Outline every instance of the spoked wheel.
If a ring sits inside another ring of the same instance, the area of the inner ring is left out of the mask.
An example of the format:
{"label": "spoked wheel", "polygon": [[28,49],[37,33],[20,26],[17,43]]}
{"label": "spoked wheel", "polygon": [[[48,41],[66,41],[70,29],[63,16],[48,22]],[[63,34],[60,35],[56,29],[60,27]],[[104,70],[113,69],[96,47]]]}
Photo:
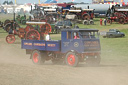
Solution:
{"label": "spoked wheel", "polygon": [[107,23],[112,24],[112,21],[109,19],[107,19]]}
{"label": "spoked wheel", "polygon": [[79,62],[79,58],[77,57],[75,53],[71,52],[68,52],[65,59],[66,64],[70,66],[75,67],[77,66]]}
{"label": "spoked wheel", "polygon": [[51,32],[52,31],[51,26],[50,24],[46,23],[46,24],[41,26],[40,28],[41,32],[44,32],[42,33],[47,34]]}
{"label": "spoked wheel", "polygon": [[26,37],[27,40],[40,40],[40,35],[38,31],[36,30],[31,30],[27,32]]}
{"label": "spoked wheel", "polygon": [[[10,29],[14,30],[13,29],[19,29],[21,27],[16,22],[11,22],[6,24],[6,25],[4,26],[4,30],[6,30],[6,32],[9,32]],[[12,26],[12,25],[14,25]],[[12,24],[11,24],[12,23]]]}
{"label": "spoked wheel", "polygon": [[89,20],[90,19],[90,15],[89,14],[85,14],[84,16],[83,14],[83,20]]}
{"label": "spoked wheel", "polygon": [[7,19],[6,21],[5,19],[4,26],[6,25],[6,24],[11,22],[11,21]]}
{"label": "spoked wheel", "polygon": [[31,57],[32,55],[32,62],[35,64],[43,64],[45,61],[45,55],[42,54],[44,53],[39,52],[41,51],[35,50],[33,51]]}
{"label": "spoked wheel", "polygon": [[119,17],[119,22],[120,24],[124,24],[125,22],[124,18],[122,16],[120,19]]}
{"label": "spoked wheel", "polygon": [[11,34],[9,34],[6,38],[6,42],[10,44],[14,43],[15,41],[15,35]]}

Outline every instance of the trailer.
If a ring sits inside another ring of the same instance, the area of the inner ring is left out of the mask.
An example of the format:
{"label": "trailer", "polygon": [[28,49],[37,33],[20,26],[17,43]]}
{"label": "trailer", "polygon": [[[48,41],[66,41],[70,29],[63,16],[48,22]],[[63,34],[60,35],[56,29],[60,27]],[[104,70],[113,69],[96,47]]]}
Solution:
{"label": "trailer", "polygon": [[23,39],[21,44],[21,48],[24,49],[26,49],[26,54],[30,54],[30,58],[34,64],[42,64],[46,61],[51,60],[53,64],[59,63],[63,63],[64,62],[69,66],[73,67],[77,66],[79,62],[86,62],[87,65],[99,65],[100,63],[100,50],[101,50],[98,30],[94,29],[64,29],[62,30],[61,31],[61,40],[48,40],[50,41],[42,40],[27,40]]}

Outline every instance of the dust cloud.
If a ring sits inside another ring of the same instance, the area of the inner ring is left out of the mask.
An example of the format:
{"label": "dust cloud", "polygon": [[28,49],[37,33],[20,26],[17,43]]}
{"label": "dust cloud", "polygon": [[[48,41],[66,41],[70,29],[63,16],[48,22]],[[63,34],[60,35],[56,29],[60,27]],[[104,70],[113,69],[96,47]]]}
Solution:
{"label": "dust cloud", "polygon": [[18,43],[12,44],[11,45],[6,43],[4,39],[1,39],[0,42],[0,85],[128,85],[128,80],[127,82],[128,74],[127,76],[128,68],[127,66],[117,65],[108,65],[103,63],[100,65],[96,67],[90,66],[91,67],[81,64],[80,63],[79,67],[75,67],[75,68],[64,65],[52,65],[52,63],[50,62],[46,62],[46,64],[42,65],[34,65],[31,60],[32,59],[29,59],[30,56],[25,54],[25,50],[21,49],[20,45],[22,44]]}

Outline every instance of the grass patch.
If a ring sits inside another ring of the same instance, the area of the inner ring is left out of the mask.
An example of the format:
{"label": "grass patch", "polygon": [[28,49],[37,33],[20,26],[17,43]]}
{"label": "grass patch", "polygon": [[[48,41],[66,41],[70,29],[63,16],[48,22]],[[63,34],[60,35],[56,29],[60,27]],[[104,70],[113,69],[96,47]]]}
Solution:
{"label": "grass patch", "polygon": [[[123,38],[104,38],[101,36],[100,35],[101,49],[102,47],[101,54],[101,63],[104,64],[126,64],[124,65],[128,64],[128,51],[127,53],[128,49],[128,24],[124,24],[124,25],[116,23],[111,24],[107,24],[107,26],[102,25],[101,27],[99,20],[101,19],[99,18],[95,18],[94,20],[95,24],[94,25],[90,25],[76,24],[81,28],[85,28],[98,29],[100,31],[109,31],[107,30],[115,28],[118,29],[122,32],[124,32],[126,36]],[[5,44],[5,39],[8,34],[1,28],[0,29],[0,42],[1,46],[3,44]],[[52,34],[50,35],[52,39],[53,40],[60,40],[61,38],[61,34]],[[1,20],[4,21],[6,17],[10,17],[7,19],[11,18],[9,19],[13,19],[12,16],[14,15],[9,16],[5,15],[7,16],[3,16],[2,18],[0,17]],[[19,37],[18,40],[16,40],[16,42],[18,41],[21,42],[20,41]],[[25,27],[25,25],[21,25],[21,27]],[[18,45],[20,46],[20,43]],[[10,44],[9,46],[11,46]]]}

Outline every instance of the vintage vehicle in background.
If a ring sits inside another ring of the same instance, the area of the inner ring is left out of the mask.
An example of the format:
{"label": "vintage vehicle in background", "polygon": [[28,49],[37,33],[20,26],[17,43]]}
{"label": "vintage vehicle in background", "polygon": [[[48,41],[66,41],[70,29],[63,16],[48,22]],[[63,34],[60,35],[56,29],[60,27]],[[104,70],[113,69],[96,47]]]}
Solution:
{"label": "vintage vehicle in background", "polygon": [[66,19],[75,20],[83,20],[83,24],[87,25],[90,24],[94,24],[93,17],[94,19],[94,9],[84,9],[73,7],[69,9],[67,15],[66,14]]}
{"label": "vintage vehicle in background", "polygon": [[51,28],[50,24],[49,24],[45,22],[26,22],[26,25],[28,25],[24,28],[19,27],[17,30],[14,26],[15,26],[15,23],[11,23],[10,30],[9,28],[9,33],[6,38],[6,42],[10,44],[11,44],[15,42],[15,38],[16,34],[19,38],[23,39],[36,40],[44,39],[44,35],[50,33],[52,29]]}
{"label": "vintage vehicle in background", "polygon": [[27,23],[25,22],[29,20],[26,19],[26,15],[21,16],[19,15],[17,16],[16,17],[16,22],[19,24],[25,25]]}
{"label": "vintage vehicle in background", "polygon": [[117,7],[113,6],[112,8],[108,10],[107,17],[108,15],[107,19],[108,17],[107,22],[112,24],[112,22],[117,22],[121,24],[123,24],[128,23],[128,7]]}
{"label": "vintage vehicle in background", "polygon": [[30,58],[31,58],[33,63],[36,64],[42,64],[46,61],[51,60],[53,64],[57,63],[61,63],[65,62],[68,66],[72,66],[73,67],[77,66],[79,62],[86,62],[87,65],[99,65],[100,63],[100,50],[101,50],[98,30],[94,29],[65,29],[61,30],[61,40],[51,40],[53,39],[46,41],[48,40],[30,40],[22,39],[22,41],[21,45],[22,49],[26,49],[26,54],[30,54],[31,55]]}
{"label": "vintage vehicle in background", "polygon": [[72,27],[72,22],[69,20],[63,20],[56,22],[54,25],[54,27],[51,23],[52,29],[52,33],[56,33],[56,34],[61,32],[62,29],[71,29]]}
{"label": "vintage vehicle in background", "polygon": [[105,35],[103,35],[104,38],[108,37],[109,38],[120,37],[124,37],[126,35],[122,32],[121,32],[117,29],[110,29],[108,33],[107,31]]}

